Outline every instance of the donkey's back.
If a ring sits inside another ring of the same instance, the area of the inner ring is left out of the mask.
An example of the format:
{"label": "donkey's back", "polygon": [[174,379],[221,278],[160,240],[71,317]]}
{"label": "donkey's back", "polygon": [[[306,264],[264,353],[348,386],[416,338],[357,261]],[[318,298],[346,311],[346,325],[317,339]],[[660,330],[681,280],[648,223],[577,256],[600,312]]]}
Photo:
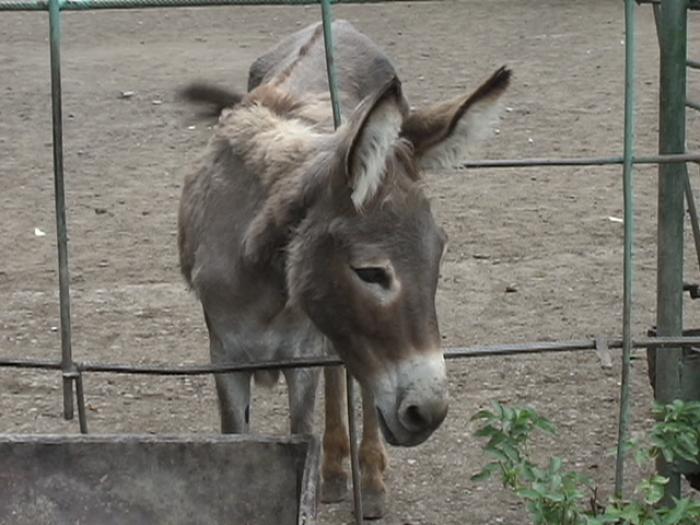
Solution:
{"label": "donkey's back", "polygon": [[[286,91],[295,97],[306,98],[313,96],[327,98],[329,89],[326,69],[325,54],[322,24],[318,23],[300,30],[283,39],[274,47],[255,61],[249,70],[248,89],[251,90],[282,75],[289,70],[289,75],[284,85]],[[337,86],[341,96],[342,113],[348,115],[362,99],[378,90],[395,76],[396,72],[388,57],[384,53],[374,42],[355,28],[350,22],[343,20],[335,20],[332,25]]]}

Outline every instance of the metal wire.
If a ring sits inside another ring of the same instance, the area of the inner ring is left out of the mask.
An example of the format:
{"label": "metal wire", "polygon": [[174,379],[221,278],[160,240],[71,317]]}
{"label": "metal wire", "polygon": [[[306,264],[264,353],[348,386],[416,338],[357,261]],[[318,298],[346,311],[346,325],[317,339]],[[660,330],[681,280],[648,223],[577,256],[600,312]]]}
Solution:
{"label": "metal wire", "polygon": [[[687,8],[692,10],[696,10],[700,9],[700,0],[687,0]],[[636,0],[636,4],[653,4],[654,7],[660,6],[662,4],[662,0]]]}
{"label": "metal wire", "polygon": [[687,107],[697,111],[700,111],[700,103],[697,102],[692,100],[686,100],[685,104],[686,106]]}
{"label": "metal wire", "polygon": [[[64,11],[76,11],[114,9],[155,8],[198,7],[233,6],[285,6],[318,5],[320,0],[59,0],[59,10]],[[48,10],[49,0],[0,0],[0,11],[37,11]],[[410,0],[327,0],[332,4],[366,4],[400,2]],[[410,1],[426,2],[434,0],[411,0]]]}
{"label": "metal wire", "polygon": [[[233,363],[226,365],[196,365],[171,367],[155,365],[73,363],[73,369],[64,376],[76,382],[76,394],[78,407],[79,425],[81,433],[87,433],[88,429],[84,395],[83,378],[84,373],[105,373],[162,376],[191,376],[221,373],[306,367],[335,366],[344,364],[338,358],[318,357],[309,359],[296,359],[254,363]],[[622,340],[618,339],[607,340],[599,337],[594,339],[529,343],[449,348],[444,351],[445,359],[450,360],[468,358],[502,357],[555,352],[596,351],[601,347],[610,348],[622,348]],[[687,336],[685,337],[662,337],[644,338],[633,341],[632,346],[636,348],[655,348],[700,347],[700,336]],[[0,358],[0,368],[9,368],[59,371],[63,369],[61,361]],[[352,430],[349,425],[350,437],[356,436],[356,431]],[[362,515],[360,502],[356,515]],[[348,397],[349,411],[352,397]]]}
{"label": "metal wire", "polygon": [[[587,157],[554,159],[548,158],[513,159],[491,160],[478,160],[465,162],[459,167],[463,169],[482,168],[506,168],[529,167],[551,167],[584,166],[623,165],[625,161],[623,156],[612,156],[608,157]],[[696,162],[700,162],[700,152],[691,153],[639,156],[632,156],[632,164],[662,164]]]}
{"label": "metal wire", "polygon": [[[185,365],[177,366],[155,365],[140,365],[79,362],[75,363],[75,370],[82,373],[103,373],[162,376],[192,376],[212,374],[261,370],[322,367],[343,365],[342,361],[335,357],[317,357],[313,358],[280,360],[252,363],[233,363],[225,365]],[[596,350],[599,341],[604,341],[609,349],[617,349],[622,348],[623,343],[621,338],[607,339],[606,338],[521,343],[448,348],[443,351],[446,360],[470,358],[502,357],[559,352],[563,353],[589,350]],[[631,344],[632,348],[653,348],[700,347],[700,336],[686,336],[682,337],[659,337],[634,339]],[[0,368],[61,370],[62,366],[59,360],[0,358]]]}

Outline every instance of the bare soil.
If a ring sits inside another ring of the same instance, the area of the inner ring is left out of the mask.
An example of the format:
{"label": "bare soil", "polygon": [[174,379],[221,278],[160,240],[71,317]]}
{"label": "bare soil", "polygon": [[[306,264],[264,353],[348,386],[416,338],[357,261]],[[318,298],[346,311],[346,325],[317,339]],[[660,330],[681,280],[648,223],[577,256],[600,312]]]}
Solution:
{"label": "bare soil", "polygon": [[[174,88],[192,79],[203,78],[244,88],[249,63],[282,36],[320,18],[318,7],[233,7],[66,13],[64,17],[63,71],[66,175],[75,358],[79,360],[128,363],[206,363],[208,343],[200,309],[179,276],[176,253],[176,210],[183,179],[211,133],[174,99]],[[437,299],[445,346],[452,346],[614,336],[621,334],[622,294],[622,204],[620,167],[456,171],[428,174],[427,182],[437,216],[451,237]],[[380,43],[394,60],[413,106],[463,93],[504,63],[516,73],[499,133],[474,154],[474,158],[618,155],[622,151],[624,27],[621,2],[606,0],[465,0],[461,1],[342,6],[334,10]],[[429,442],[415,449],[391,449],[389,513],[381,525],[527,523],[525,509],[494,482],[475,484],[468,479],[487,461],[468,418],[494,400],[534,406],[559,426],[559,437],[541,441],[540,456],[558,455],[599,482],[605,495],[612,485],[620,378],[617,352],[613,370],[603,370],[594,352],[463,360],[449,364],[452,404],[447,421]],[[3,12],[0,18],[0,356],[55,359],[60,353],[51,145],[48,31],[46,14]],[[219,424],[211,378],[154,378],[92,374],[85,378],[91,432],[216,432]],[[77,423],[61,419],[60,377],[54,373],[0,369],[0,430],[4,432],[77,432]],[[636,236],[633,334],[642,336],[654,322],[656,261],[656,168],[640,167],[636,173]],[[639,8],[638,151],[653,154],[657,146],[658,49],[651,8]],[[287,430],[286,394],[282,385],[272,391],[257,390],[252,421],[256,432],[282,434]],[[651,395],[642,353],[633,370],[633,432],[649,429]],[[350,503],[321,507],[322,525],[350,523]],[[698,281],[697,262],[688,236],[685,279]],[[698,19],[691,16],[689,50],[700,52]],[[700,326],[700,309],[687,299],[686,326]],[[690,148],[698,143],[699,121],[692,114],[687,122]],[[700,86],[691,72],[689,93],[697,97]],[[630,467],[628,486],[641,474]]]}

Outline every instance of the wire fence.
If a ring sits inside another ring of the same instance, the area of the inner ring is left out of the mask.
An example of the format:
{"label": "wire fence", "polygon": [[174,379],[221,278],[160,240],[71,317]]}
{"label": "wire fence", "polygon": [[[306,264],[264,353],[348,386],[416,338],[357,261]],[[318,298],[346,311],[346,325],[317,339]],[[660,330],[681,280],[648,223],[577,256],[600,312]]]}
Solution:
{"label": "wire fence", "polygon": [[[70,299],[65,200],[64,196],[60,51],[61,35],[60,12],[80,10],[215,6],[304,5],[321,3],[331,100],[337,100],[334,78],[330,4],[381,3],[400,0],[0,0],[0,11],[49,11],[52,93],[54,169],[61,322],[61,360],[39,360],[0,358],[0,367],[62,371],[65,415],[67,420],[73,418],[73,385],[75,390],[81,432],[88,432],[82,377],[86,373],[99,373],[184,376],[297,367],[317,367],[341,365],[341,361],[335,358],[300,359],[259,363],[236,363],[220,366],[211,365],[167,366],[76,362],[72,357]],[[623,466],[622,445],[626,439],[629,398],[630,351],[634,348],[677,350],[684,348],[696,353],[700,347],[700,336],[682,337],[679,331],[661,326],[659,332],[667,337],[631,338],[632,250],[634,234],[632,176],[633,166],[638,164],[681,165],[700,162],[700,152],[687,152],[684,148],[664,150],[658,155],[636,155],[634,149],[634,102],[635,0],[625,0],[626,37],[625,100],[625,146],[623,156],[485,160],[462,163],[462,169],[623,165],[625,206],[623,333],[620,339],[597,338],[576,340],[458,348],[445,350],[445,359],[478,358],[497,356],[514,356],[553,352],[595,351],[605,367],[611,364],[610,349],[623,349],[616,488],[617,495],[622,496]],[[670,9],[659,31],[660,45],[672,37],[675,10]],[[639,0],[635,3],[653,4],[658,19],[660,5],[680,5],[683,0]],[[692,204],[692,216],[698,256],[700,263],[700,232]],[[355,484],[356,520],[362,517],[359,484]],[[681,190],[691,203],[692,195],[686,171]],[[685,99],[684,91],[681,106],[700,109],[700,104]],[[668,470],[673,480],[667,494],[674,494],[678,474]],[[700,63],[683,58],[683,67],[700,68]],[[700,1],[693,0],[683,7],[700,8]],[[357,473],[357,455],[353,452],[353,478]],[[352,400],[352,381],[348,381],[348,401]],[[354,423],[351,421],[351,441],[356,442]],[[334,102],[334,119],[337,125],[340,119]],[[682,248],[671,255],[682,259]],[[672,309],[669,314],[675,320],[680,314]],[[672,291],[677,293],[677,281]]]}
{"label": "wire fence", "polygon": [[[77,405],[80,433],[88,434],[87,414],[83,384],[83,374],[88,373],[99,373],[156,376],[195,376],[239,372],[251,372],[261,370],[281,370],[293,368],[312,368],[334,366],[341,366],[345,363],[336,357],[327,356],[311,358],[300,358],[259,362],[232,363],[223,365],[206,364],[200,365],[138,365],[122,363],[98,363],[74,361],[69,370],[64,370],[62,360],[0,358],[0,368],[8,368],[50,371],[63,371],[64,378],[75,382],[75,397]],[[611,349],[621,349],[625,345],[622,338],[609,339],[602,336],[590,339],[568,340],[447,348],[443,353],[447,361],[459,359],[519,356],[539,354],[580,352],[582,351],[595,352],[602,368],[612,368]],[[638,349],[659,349],[683,347],[700,354],[700,336],[693,335],[680,337],[651,337],[636,339],[631,342],[631,347]],[[351,440],[356,440],[356,430],[354,426],[354,408],[350,403],[349,415],[353,420],[353,424],[349,428]],[[354,399],[352,387],[348,388],[348,402]],[[355,507],[361,511],[361,501],[357,501]],[[352,385],[352,378],[348,377],[348,384]]]}
{"label": "wire fence", "polygon": [[[294,6],[319,5],[320,0],[58,0],[58,8],[62,11],[75,11],[121,9],[154,8],[201,7],[237,6]],[[0,5],[0,11],[47,11],[53,0],[1,0]],[[329,0],[329,4],[372,4],[398,2],[404,2],[408,0]],[[436,0],[409,0],[415,2],[430,2]]]}
{"label": "wire fence", "polygon": [[[233,363],[221,365],[206,364],[198,365],[142,365],[115,363],[74,362],[72,373],[102,373],[169,376],[190,376],[263,370],[280,370],[294,368],[311,368],[344,365],[342,361],[336,357],[326,356],[311,358],[300,358],[281,360]],[[608,338],[601,336],[589,339],[552,341],[446,348],[443,353],[445,360],[472,358],[503,357],[550,353],[563,353],[594,350],[604,366],[609,362],[607,350],[623,348],[623,338]],[[659,349],[685,347],[700,354],[700,336],[683,336],[681,337],[655,337],[639,338],[632,341],[632,347],[638,349]],[[0,367],[7,367],[23,369],[62,370],[62,362],[57,360],[0,358]]]}

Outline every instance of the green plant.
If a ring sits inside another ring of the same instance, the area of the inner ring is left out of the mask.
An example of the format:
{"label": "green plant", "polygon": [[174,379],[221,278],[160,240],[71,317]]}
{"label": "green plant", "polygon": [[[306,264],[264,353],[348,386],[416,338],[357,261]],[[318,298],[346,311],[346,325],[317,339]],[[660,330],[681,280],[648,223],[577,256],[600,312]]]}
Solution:
{"label": "green plant", "polygon": [[677,400],[667,406],[656,405],[654,409],[655,416],[659,422],[655,425],[650,434],[652,445],[650,452],[652,458],[662,454],[667,461],[671,462],[683,459],[693,462],[698,460],[700,452],[700,403],[696,402],[687,403]]}
{"label": "green plant", "polygon": [[[476,436],[488,439],[483,448],[494,460],[471,478],[477,482],[498,473],[505,488],[511,489],[526,502],[535,525],[694,525],[700,522],[700,502],[690,498],[677,499],[673,508],[659,506],[667,479],[656,474],[643,481],[636,487],[634,500],[611,500],[603,506],[597,497],[597,489],[589,478],[575,472],[565,471],[561,458],[552,458],[546,467],[536,465],[530,458],[529,449],[531,436],[536,429],[552,435],[557,434],[554,425],[531,408],[511,408],[496,402],[492,410],[481,410],[471,419],[481,421]],[[651,445],[645,448],[632,441],[628,449],[635,451],[635,458],[640,465],[646,465],[661,455],[668,462],[683,460],[698,462],[700,454],[700,403],[676,401],[671,404],[653,408],[658,421],[649,435]]]}

